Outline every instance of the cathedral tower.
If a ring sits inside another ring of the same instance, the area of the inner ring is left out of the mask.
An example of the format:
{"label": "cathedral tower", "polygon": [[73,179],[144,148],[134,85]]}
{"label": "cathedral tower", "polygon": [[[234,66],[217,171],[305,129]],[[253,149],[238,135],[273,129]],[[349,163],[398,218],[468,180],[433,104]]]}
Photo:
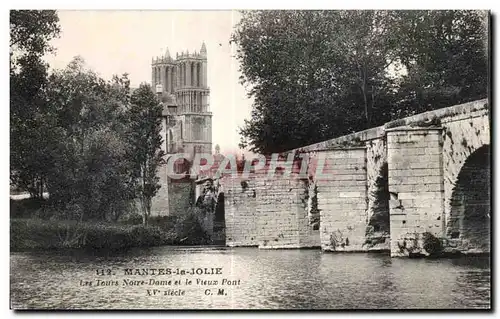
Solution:
{"label": "cathedral tower", "polygon": [[209,95],[210,91],[207,82],[207,51],[204,42],[199,52],[191,53],[187,52],[176,53],[175,59],[171,57],[167,48],[165,55],[152,59],[152,87],[160,97],[164,107],[162,116],[163,124],[164,151],[168,154],[184,152],[193,155],[199,153],[211,153],[212,143],[212,114],[209,110]]}

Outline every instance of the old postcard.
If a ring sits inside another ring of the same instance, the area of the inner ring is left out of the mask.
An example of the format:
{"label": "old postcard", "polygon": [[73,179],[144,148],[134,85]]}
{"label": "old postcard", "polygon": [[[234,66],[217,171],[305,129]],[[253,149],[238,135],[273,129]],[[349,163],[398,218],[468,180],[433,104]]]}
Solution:
{"label": "old postcard", "polygon": [[282,310],[491,309],[491,250],[490,21],[488,11],[458,10],[395,10],[109,11],[10,10],[10,309],[106,310],[110,309],[165,310],[211,309]]}

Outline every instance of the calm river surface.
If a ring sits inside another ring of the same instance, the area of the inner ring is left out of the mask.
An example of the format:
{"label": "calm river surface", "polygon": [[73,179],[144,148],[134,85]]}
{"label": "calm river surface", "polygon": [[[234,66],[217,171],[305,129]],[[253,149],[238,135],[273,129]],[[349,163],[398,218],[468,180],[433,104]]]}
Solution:
{"label": "calm river surface", "polygon": [[[345,254],[323,253],[319,250],[260,250],[256,248],[211,248],[207,247],[189,248],[159,247],[133,250],[121,256],[96,256],[77,253],[11,253],[11,306],[16,309],[50,308],[63,309],[239,309],[285,309],[404,308],[490,308],[490,276],[489,259],[485,257],[463,257],[459,259],[426,260],[406,259],[391,259],[387,254]],[[180,272],[184,270],[187,274],[155,275],[126,275],[125,269],[162,268]],[[222,274],[196,275],[197,268],[221,268]],[[98,279],[116,284],[112,286],[95,286]],[[111,275],[96,275],[98,269],[111,269]],[[137,280],[139,285],[124,286],[124,280]],[[206,281],[204,285],[196,279]],[[150,278],[157,284],[151,285]]]}

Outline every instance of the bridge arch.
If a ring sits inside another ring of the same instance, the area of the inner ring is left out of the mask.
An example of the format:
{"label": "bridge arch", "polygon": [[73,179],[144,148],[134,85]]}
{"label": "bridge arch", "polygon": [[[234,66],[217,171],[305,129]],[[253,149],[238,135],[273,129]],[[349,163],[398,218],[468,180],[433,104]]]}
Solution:
{"label": "bridge arch", "polygon": [[[463,251],[468,251],[469,240],[463,238],[470,237],[466,232],[460,231],[460,223],[463,223],[464,211],[465,207],[470,207],[470,193],[476,189],[482,189],[482,185],[467,184],[466,179],[472,180],[470,168],[474,167],[481,172],[489,171],[489,163],[481,162],[481,160],[489,160],[490,126],[489,108],[486,100],[479,100],[450,108],[449,116],[442,118],[441,123],[443,128],[442,137],[443,178],[444,186],[444,217],[443,224],[445,237],[457,243],[465,247],[456,247]],[[491,177],[489,173],[483,182],[489,185]],[[467,214],[465,220],[469,225],[471,214]],[[470,248],[481,250],[475,244]],[[489,195],[489,188],[484,194]]]}
{"label": "bridge arch", "polygon": [[449,239],[460,239],[460,244],[464,249],[483,252],[489,252],[491,216],[490,200],[490,147],[488,144],[480,147],[471,154],[465,161],[461,167],[451,194],[450,203],[450,214],[446,231]]}

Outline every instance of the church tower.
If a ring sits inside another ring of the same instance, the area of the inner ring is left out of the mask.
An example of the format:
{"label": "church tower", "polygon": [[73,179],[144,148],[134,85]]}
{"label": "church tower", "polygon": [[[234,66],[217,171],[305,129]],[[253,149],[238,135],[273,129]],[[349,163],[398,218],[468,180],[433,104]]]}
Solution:
{"label": "church tower", "polygon": [[193,156],[197,153],[211,153],[212,145],[212,114],[209,109],[209,96],[210,92],[207,81],[207,50],[204,42],[199,52],[189,53],[189,51],[177,53],[175,59],[171,57],[168,48],[164,55],[152,59],[152,87],[159,96],[164,106],[162,117],[163,127],[164,150],[167,154],[182,153],[187,153]]}

